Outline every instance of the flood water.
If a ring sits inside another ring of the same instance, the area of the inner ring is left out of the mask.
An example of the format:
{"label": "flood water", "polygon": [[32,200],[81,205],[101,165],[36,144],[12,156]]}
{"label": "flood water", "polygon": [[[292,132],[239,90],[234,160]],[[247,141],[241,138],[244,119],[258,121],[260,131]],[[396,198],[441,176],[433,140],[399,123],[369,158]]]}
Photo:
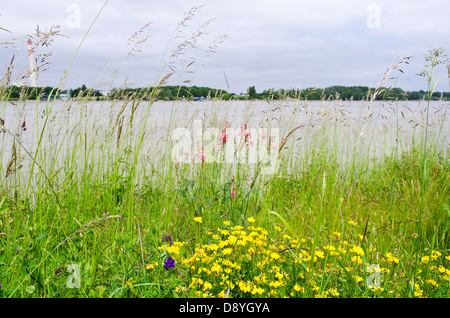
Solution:
{"label": "flood water", "polygon": [[[352,148],[357,141],[366,147],[370,142],[373,155],[378,156],[400,146],[403,151],[407,151],[413,137],[422,138],[427,114],[427,103],[423,101],[374,102],[360,101],[304,101],[296,100],[270,101],[234,101],[212,100],[191,102],[187,101],[158,101],[149,106],[144,100],[138,106],[131,101],[90,101],[80,102],[70,100],[50,102],[8,102],[0,108],[0,116],[4,121],[4,126],[9,132],[0,133],[1,167],[3,176],[15,150],[17,157],[16,162],[23,166],[27,165],[35,153],[38,142],[41,137],[41,149],[50,152],[70,153],[70,147],[80,146],[81,141],[88,148],[112,146],[118,137],[128,136],[130,141],[144,131],[142,154],[147,159],[162,151],[172,132],[176,128],[193,129],[195,123],[201,123],[203,129],[216,128],[221,130],[225,127],[238,129],[244,125],[255,128],[268,127],[279,129],[281,138],[288,137],[297,143],[290,146],[300,148],[308,142],[317,142],[316,135],[331,139],[345,147]],[[430,105],[428,134],[431,140],[437,141],[439,147],[447,151],[450,143],[450,124],[447,101],[433,101]],[[290,135],[289,134],[295,127],[300,127]]]}

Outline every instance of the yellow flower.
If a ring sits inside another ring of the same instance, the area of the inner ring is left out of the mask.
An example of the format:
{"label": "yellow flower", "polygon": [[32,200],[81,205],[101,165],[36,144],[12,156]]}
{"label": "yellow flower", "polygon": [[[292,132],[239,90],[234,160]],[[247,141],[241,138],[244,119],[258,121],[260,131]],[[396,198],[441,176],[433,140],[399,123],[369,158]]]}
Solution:
{"label": "yellow flower", "polygon": [[324,258],[324,253],[322,251],[316,250],[315,252],[315,256],[316,256],[320,258]]}
{"label": "yellow flower", "polygon": [[276,288],[280,287],[281,285],[282,287],[282,283],[279,281],[273,281],[269,283],[269,286]]}
{"label": "yellow flower", "polygon": [[304,291],[303,287],[299,286],[297,283],[294,287],[294,290],[298,292],[302,291],[303,292]]}
{"label": "yellow flower", "polygon": [[207,247],[209,250],[216,251],[218,251],[216,250],[220,247],[216,244],[211,244]]}
{"label": "yellow flower", "polygon": [[212,289],[212,287],[213,287],[211,283],[207,282],[204,282],[203,286],[203,290],[206,291],[208,289]]}
{"label": "yellow flower", "polygon": [[391,253],[387,253],[386,255],[388,262],[395,262],[397,264],[399,263],[399,259],[393,256],[392,255]]}
{"label": "yellow flower", "polygon": [[355,245],[350,249],[350,253],[351,252],[355,253],[360,256],[364,256],[365,255],[364,250],[359,246]]}
{"label": "yellow flower", "polygon": [[216,272],[218,273],[222,270],[220,265],[216,263],[214,263],[211,269],[212,272]]}
{"label": "yellow flower", "polygon": [[250,217],[249,219],[248,217],[248,222],[250,223],[254,223],[256,221],[254,217]]}
{"label": "yellow flower", "polygon": [[278,253],[274,252],[273,251],[270,255],[270,257],[276,260],[280,258],[280,255]]}
{"label": "yellow flower", "polygon": [[283,236],[281,236],[285,239],[290,240],[292,239],[291,236],[287,235],[288,234],[283,234]]}
{"label": "yellow flower", "polygon": [[363,278],[359,276],[357,276],[357,275],[352,277],[355,279],[356,283],[361,282],[359,281],[363,281]]}
{"label": "yellow flower", "polygon": [[157,265],[158,267],[158,262],[156,262],[152,264],[148,264],[146,267],[147,270],[152,269],[154,269]]}
{"label": "yellow flower", "polygon": [[362,258],[359,256],[354,256],[350,258],[352,259],[351,260],[355,263],[362,264]]}
{"label": "yellow flower", "polygon": [[338,296],[341,294],[336,290],[338,289],[333,288],[329,290],[330,294],[333,296],[339,297]]}
{"label": "yellow flower", "polygon": [[221,252],[225,255],[230,255],[232,253],[232,249],[230,248],[226,248]]}
{"label": "yellow flower", "polygon": [[179,254],[180,250],[178,246],[174,245],[170,246],[165,249],[171,254]]}
{"label": "yellow flower", "polygon": [[237,239],[237,237],[233,235],[231,235],[228,237],[228,241],[230,245],[232,245],[236,243]]}
{"label": "yellow flower", "polygon": [[251,293],[253,294],[253,295],[257,293],[261,295],[262,295],[262,293],[266,290],[262,289],[264,288],[258,287],[255,286],[252,291]]}
{"label": "yellow flower", "polygon": [[194,217],[194,219],[193,220],[198,223],[202,223],[202,217]]}
{"label": "yellow flower", "polygon": [[250,292],[251,290],[251,286],[252,288],[251,284],[248,284],[242,281],[241,280],[238,284],[239,287],[241,291],[246,292]]}
{"label": "yellow flower", "polygon": [[229,226],[231,222],[229,221],[225,221],[223,223],[225,226]]}
{"label": "yellow flower", "polygon": [[421,262],[424,263],[428,263],[428,262],[430,258],[429,256],[425,256],[421,257]]}
{"label": "yellow flower", "polygon": [[355,225],[356,227],[357,224],[358,223],[352,220],[350,220],[349,219],[348,224],[353,225]]}
{"label": "yellow flower", "polygon": [[441,252],[435,251],[433,249],[431,257],[433,261],[434,260],[441,256],[443,254],[439,253]]}
{"label": "yellow flower", "polygon": [[282,274],[279,272],[278,271],[275,275],[276,278],[281,280],[283,278],[283,274]]}

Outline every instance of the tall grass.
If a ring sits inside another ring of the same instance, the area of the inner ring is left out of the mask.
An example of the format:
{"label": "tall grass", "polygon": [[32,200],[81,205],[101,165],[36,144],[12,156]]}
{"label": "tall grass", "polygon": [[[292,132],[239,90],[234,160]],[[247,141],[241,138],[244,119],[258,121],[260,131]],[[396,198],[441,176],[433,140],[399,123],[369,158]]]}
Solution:
{"label": "tall grass", "polygon": [[[195,65],[189,58],[181,61],[182,73],[175,73],[180,50],[191,48],[204,33],[208,21],[177,46],[155,76],[156,87],[145,96],[128,95],[116,100],[91,101],[86,98],[66,101],[31,102],[24,98],[15,104],[9,101],[8,84],[12,73],[8,69],[2,88],[2,115],[0,225],[0,296],[7,297],[218,297],[284,296],[303,297],[338,296],[359,297],[448,297],[449,240],[449,178],[447,101],[408,103],[374,100],[395,70],[410,57],[397,61],[390,67],[374,92],[363,102],[351,102],[337,98],[313,102],[297,99],[254,101],[226,101],[216,97],[202,104],[182,100],[157,101],[158,90],[170,77],[178,75],[181,88],[183,72]],[[263,139],[268,151],[278,154],[278,170],[264,175],[265,162],[228,162],[224,152],[226,143],[237,142],[233,158],[238,160],[239,152],[248,154],[255,140]],[[175,128],[185,128],[194,135],[198,123],[203,143],[192,146],[189,163],[173,160],[171,151],[177,143],[172,137]],[[218,160],[211,162],[201,146],[207,143],[206,129],[212,127],[224,133],[235,127],[244,134],[262,127],[268,134],[224,140],[222,134],[214,144]],[[382,288],[373,289],[366,279],[370,274],[364,266],[382,264]],[[210,275],[213,268],[225,271],[224,258],[236,266],[227,273],[234,279],[220,281],[220,275]],[[75,272],[67,271],[70,264],[80,267],[80,285],[75,288],[70,283]],[[192,20],[199,8],[192,8],[177,27],[176,33]],[[213,253],[215,241],[235,249]],[[169,255],[177,261],[175,268],[166,270],[163,266]],[[281,139],[271,138],[272,129],[279,129]],[[256,239],[252,249],[244,250],[245,243]],[[273,281],[260,282],[265,274]],[[243,248],[233,245],[239,237]],[[247,232],[240,232],[233,226],[242,226]],[[340,249],[340,256],[333,253],[333,247]],[[198,279],[209,279],[212,287]],[[438,279],[438,287],[429,282]]]}

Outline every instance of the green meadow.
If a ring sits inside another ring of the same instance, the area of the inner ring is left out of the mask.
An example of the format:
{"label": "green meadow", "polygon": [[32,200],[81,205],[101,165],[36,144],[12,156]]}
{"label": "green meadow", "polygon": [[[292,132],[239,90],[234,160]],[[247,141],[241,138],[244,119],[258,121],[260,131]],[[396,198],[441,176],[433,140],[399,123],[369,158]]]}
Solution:
{"label": "green meadow", "polygon": [[[434,69],[445,66],[445,50],[435,49],[425,53],[423,81],[428,97],[419,101],[377,100],[391,78],[408,59],[401,59],[390,66],[380,84],[361,101],[349,101],[338,96],[312,102],[302,97],[268,98],[262,101],[224,99],[219,94],[201,102],[183,100],[184,91],[172,101],[158,101],[158,92],[175,73],[163,66],[153,88],[143,95],[130,94],[112,100],[92,101],[85,97],[66,101],[27,99],[34,89],[28,88],[19,100],[10,100],[10,73],[6,73],[1,86],[0,131],[0,297],[9,298],[188,298],[262,298],[269,297],[317,298],[447,298],[450,294],[450,180],[448,100],[433,101]],[[174,131],[182,132],[188,147],[176,152],[179,139],[174,138]],[[196,123],[201,127],[195,141]]]}

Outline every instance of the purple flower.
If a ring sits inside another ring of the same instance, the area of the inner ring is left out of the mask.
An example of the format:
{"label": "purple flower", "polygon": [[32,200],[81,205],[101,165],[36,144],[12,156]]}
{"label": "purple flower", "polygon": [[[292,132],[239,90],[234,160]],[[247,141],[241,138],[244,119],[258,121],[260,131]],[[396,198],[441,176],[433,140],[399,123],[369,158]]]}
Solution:
{"label": "purple flower", "polygon": [[165,262],[164,267],[165,270],[173,269],[174,268],[176,264],[175,260],[171,257],[168,257]]}
{"label": "purple flower", "polygon": [[162,241],[164,242],[166,241],[170,243],[170,245],[173,245],[173,241],[171,236],[168,234],[167,235],[163,235],[163,237]]}

